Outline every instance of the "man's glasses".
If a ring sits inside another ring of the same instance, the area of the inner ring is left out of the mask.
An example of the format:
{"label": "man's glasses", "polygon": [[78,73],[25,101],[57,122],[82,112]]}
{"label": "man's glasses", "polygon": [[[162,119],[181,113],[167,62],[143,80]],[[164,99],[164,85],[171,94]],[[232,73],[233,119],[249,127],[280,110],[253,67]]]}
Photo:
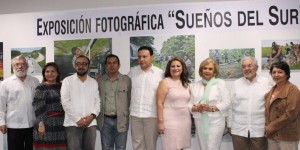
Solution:
{"label": "man's glasses", "polygon": [[90,64],[86,62],[79,63],[79,62],[75,64],[77,67],[84,66],[82,67],[86,67]]}
{"label": "man's glasses", "polygon": [[16,67],[24,67],[28,65],[25,63],[17,63],[13,65]]}

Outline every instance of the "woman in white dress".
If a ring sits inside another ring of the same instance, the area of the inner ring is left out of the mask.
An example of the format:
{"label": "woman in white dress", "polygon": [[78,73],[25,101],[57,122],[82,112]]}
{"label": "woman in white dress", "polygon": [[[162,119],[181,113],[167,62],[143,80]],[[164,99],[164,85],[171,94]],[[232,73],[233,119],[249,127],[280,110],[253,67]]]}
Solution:
{"label": "woman in white dress", "polygon": [[199,69],[199,74],[202,78],[202,80],[194,83],[190,86],[191,96],[189,103],[189,108],[194,117],[195,121],[196,130],[201,150],[219,150],[223,134],[225,127],[225,119],[228,113],[228,110],[230,106],[230,96],[225,84],[225,81],[218,78],[219,72],[217,63],[214,59],[208,58],[201,62]]}

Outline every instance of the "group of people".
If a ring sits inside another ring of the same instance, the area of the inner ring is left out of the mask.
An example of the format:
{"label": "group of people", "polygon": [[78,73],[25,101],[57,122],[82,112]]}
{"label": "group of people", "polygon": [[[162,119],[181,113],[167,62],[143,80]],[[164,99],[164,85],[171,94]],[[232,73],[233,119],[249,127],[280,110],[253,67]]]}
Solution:
{"label": "group of people", "polygon": [[37,79],[27,74],[28,64],[24,56],[18,56],[12,60],[14,75],[0,83],[0,131],[7,134],[8,150],[52,149],[61,150],[65,149],[74,150],[94,150],[96,141],[96,129],[100,130],[102,150],[126,150],[128,130],[131,126],[131,135],[133,150],[156,150],[158,135],[161,135],[163,150],[178,150],[191,147],[191,114],[195,120],[196,132],[201,150],[216,150],[220,149],[223,133],[226,128],[226,121],[229,132],[232,136],[233,146],[235,150],[249,149],[254,150],[281,150],[288,149],[297,150],[300,137],[300,90],[289,81],[290,71],[288,64],[284,62],[277,62],[271,65],[270,71],[273,81],[257,74],[258,67],[256,59],[252,57],[245,57],[241,62],[243,77],[234,81],[231,90],[227,88],[225,81],[219,78],[218,62],[214,59],[208,58],[202,61],[198,70],[201,80],[191,83],[187,67],[183,60],[176,57],[169,60],[165,72],[151,64],[154,59],[152,47],[143,46],[138,49],[138,59],[139,65],[131,69],[127,75],[121,74],[119,70],[121,66],[118,56],[113,54],[108,55],[105,60],[106,73],[96,80],[88,76],[90,61],[88,57],[81,55],[73,61],[77,73],[66,78],[60,83],[60,72],[58,66],[52,62],[46,64],[42,72],[44,80],[40,84]]}
{"label": "group of people", "polygon": [[284,50],[283,46],[279,45],[275,42],[272,42],[271,50],[269,56],[268,60],[270,64],[271,63],[278,61],[284,61],[291,66],[296,64],[296,63],[300,61],[300,48],[299,44],[295,44],[292,42],[290,42],[290,46],[286,48],[285,47],[286,52],[284,55],[283,48]]}

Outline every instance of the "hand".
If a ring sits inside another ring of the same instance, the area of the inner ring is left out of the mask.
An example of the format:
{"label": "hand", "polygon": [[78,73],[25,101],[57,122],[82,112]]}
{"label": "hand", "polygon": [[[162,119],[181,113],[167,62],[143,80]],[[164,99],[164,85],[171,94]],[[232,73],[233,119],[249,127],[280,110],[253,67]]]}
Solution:
{"label": "hand", "polygon": [[86,119],[85,118],[81,118],[80,120],[76,122],[77,126],[80,127],[84,128],[86,123]]}
{"label": "hand", "polygon": [[228,133],[231,135],[232,135],[231,132],[231,128],[226,128],[228,129]]}
{"label": "hand", "polygon": [[165,131],[164,124],[162,123],[158,123],[158,133],[160,134],[164,134],[164,129]]}
{"label": "hand", "polygon": [[207,104],[200,104],[202,108],[202,112],[205,111],[209,112],[211,109],[211,107]]}
{"label": "hand", "polygon": [[6,125],[2,125],[1,127],[0,125],[0,131],[4,134],[5,134],[7,133],[7,129]]}
{"label": "hand", "polygon": [[203,108],[202,104],[195,104],[197,105],[193,105],[192,110],[194,112],[203,112],[204,111]]}
{"label": "hand", "polygon": [[264,136],[267,137],[269,136],[269,133],[266,126],[265,129]]}
{"label": "hand", "polygon": [[43,122],[41,122],[39,123],[38,132],[39,136],[44,136],[45,134],[45,126]]}
{"label": "hand", "polygon": [[89,116],[84,117],[85,121],[85,127],[88,127],[93,120],[94,119],[92,115],[87,115]]}

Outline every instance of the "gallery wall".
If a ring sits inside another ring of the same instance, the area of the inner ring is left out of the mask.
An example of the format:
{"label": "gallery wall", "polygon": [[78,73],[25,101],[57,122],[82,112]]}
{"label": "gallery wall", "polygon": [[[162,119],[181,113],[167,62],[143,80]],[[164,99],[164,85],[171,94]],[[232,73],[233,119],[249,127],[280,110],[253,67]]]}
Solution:
{"label": "gallery wall", "polygon": [[[98,1],[94,4],[70,5],[63,3],[63,5],[53,4],[56,8],[50,9],[44,5],[37,8],[32,7],[32,11],[22,8],[21,12],[16,9],[8,10],[6,7],[0,16],[0,41],[3,45],[3,78],[7,78],[12,75],[10,65],[12,57],[19,53],[26,54],[29,58],[33,59],[32,64],[42,67],[44,63],[53,61],[61,63],[60,67],[68,63],[68,68],[72,68],[71,62],[72,58],[71,47],[79,47],[90,56],[94,55],[100,60],[109,50],[120,57],[121,65],[120,72],[124,74],[128,73],[136,58],[131,52],[134,46],[142,46],[133,42],[135,38],[145,38],[150,37],[154,39],[151,45],[156,49],[155,64],[163,68],[162,56],[180,57],[189,56],[193,65],[194,73],[190,78],[196,81],[200,79],[197,71],[202,60],[213,55],[217,51],[222,54],[220,66],[224,73],[224,77],[229,88],[234,80],[240,76],[239,63],[245,53],[257,57],[259,67],[258,73],[264,76],[270,77],[265,59],[273,41],[283,48],[285,53],[289,47],[290,42],[300,44],[300,2],[296,0],[286,1],[236,1],[214,2],[173,3],[169,1],[161,1],[167,4],[155,2],[142,5],[141,1],[120,2],[121,8],[111,4],[101,5]],[[300,62],[294,59],[287,59],[294,67],[291,74],[290,81],[300,87]],[[224,137],[222,150],[233,149],[228,137]],[[5,138],[0,133],[0,150],[6,148]],[[32,75],[41,78],[39,69],[33,68]],[[191,149],[200,149],[194,137]],[[101,65],[100,62],[92,72],[101,73]],[[37,61],[36,52],[45,57]],[[174,47],[169,48],[173,41],[180,42]],[[225,52],[229,54],[229,62],[225,62]],[[127,148],[132,149],[129,136]],[[10,8],[14,8],[11,3],[4,1]],[[97,147],[101,147],[98,134]],[[231,68],[234,73],[232,77],[229,71]],[[70,70],[65,73],[70,74],[75,71]],[[65,4],[67,10],[62,9]],[[162,146],[159,141],[158,147]],[[66,62],[61,60],[71,60]],[[127,23],[124,27],[123,23]]]}

